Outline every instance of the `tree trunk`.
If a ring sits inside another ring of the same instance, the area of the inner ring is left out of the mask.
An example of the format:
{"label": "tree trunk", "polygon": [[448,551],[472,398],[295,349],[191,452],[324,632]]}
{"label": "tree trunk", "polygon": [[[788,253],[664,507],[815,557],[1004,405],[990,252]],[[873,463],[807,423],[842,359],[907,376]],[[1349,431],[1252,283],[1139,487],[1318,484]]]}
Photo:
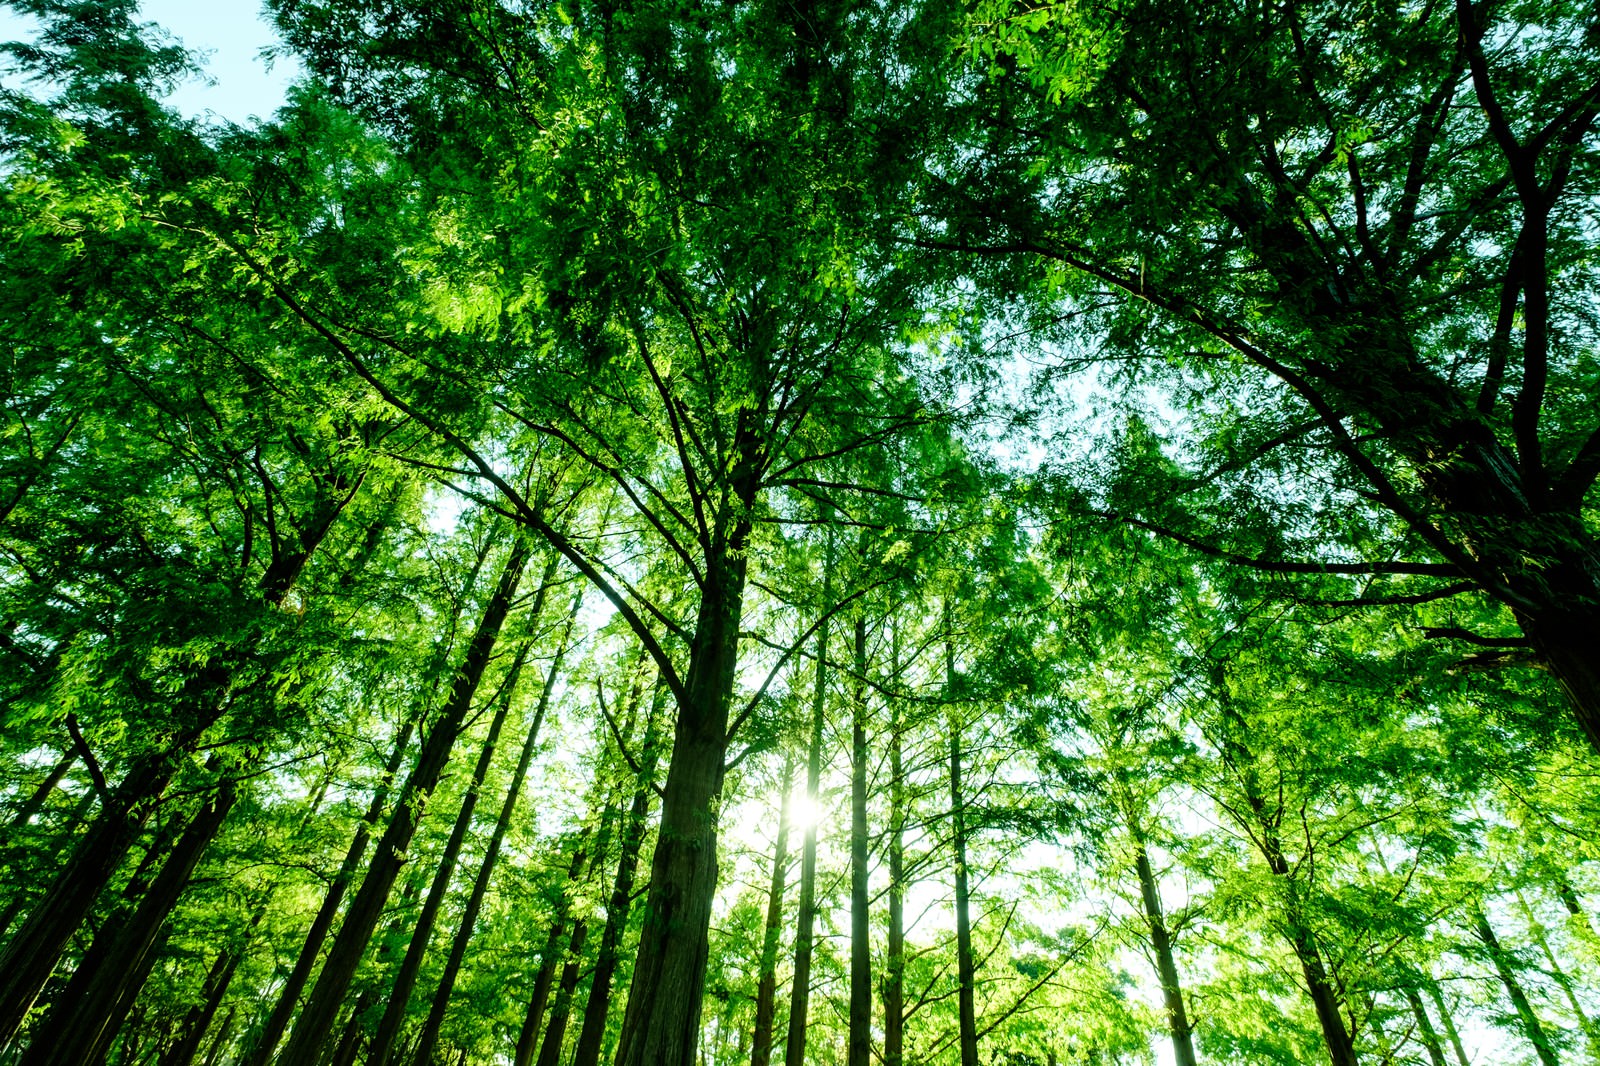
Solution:
{"label": "tree trunk", "polygon": [[536,747],[562,661],[567,651],[573,625],[582,600],[581,592],[575,600],[556,652],[548,669],[531,724],[493,831],[489,840],[447,960],[413,1056],[416,1066],[429,1066],[446,1014],[450,998],[492,877],[505,836],[509,830]]}
{"label": "tree trunk", "polygon": [[[406,1017],[407,1009],[440,910],[448,893],[461,850],[471,826],[481,788],[497,749],[499,737],[510,711],[517,683],[531,645],[525,642],[519,650],[502,691],[497,711],[492,719],[467,785],[458,813],[437,865],[428,893],[414,924],[411,939],[393,982],[386,1008],[367,1051],[367,1062],[373,1066],[387,1066],[392,1048]],[[553,575],[556,559],[552,556],[543,575],[532,616],[537,619],[545,591]]]}
{"label": "tree trunk", "polygon": [[415,767],[400,793],[386,830],[305,1006],[278,1061],[284,1066],[316,1066],[344,999],[399,872],[429,797],[438,783],[486,669],[530,553],[519,536],[510,548],[497,585],[455,677],[447,704],[429,731]]}
{"label": "tree trunk", "polygon": [[546,943],[540,957],[540,964],[514,1055],[514,1066],[529,1066],[533,1062],[541,1024],[561,957],[561,947],[566,931],[566,923],[571,907],[571,897],[576,883],[581,879],[587,857],[586,838],[581,836],[574,851],[560,897],[557,901]]}
{"label": "tree trunk", "polygon": [[[1301,965],[1304,979],[1316,1013],[1333,1066],[1358,1066],[1353,1039],[1344,1021],[1338,994],[1329,977],[1315,937],[1304,922],[1295,885],[1285,882],[1285,919],[1283,932]],[[1269,857],[1274,873],[1286,879],[1290,874],[1274,836],[1268,840],[1276,853],[1276,861]]]}
{"label": "tree trunk", "polygon": [[[884,1007],[884,1066],[904,1066],[904,980],[905,958],[904,917],[905,890],[904,877],[904,829],[906,818],[906,804],[903,762],[903,728],[900,718],[898,701],[891,702],[890,745],[890,800],[888,849],[889,853],[888,923],[883,993]],[[898,675],[898,638],[896,634],[892,671]]]}
{"label": "tree trunk", "polygon": [[729,706],[734,688],[756,473],[759,451],[747,420],[743,418],[732,449],[737,458],[732,482],[738,499],[727,506],[737,517],[717,519],[718,524],[734,522],[724,541],[715,533],[708,556],[678,712],[672,756],[663,793],[662,812],[641,933],[617,1055],[616,1066],[694,1066],[709,946],[708,936],[717,880],[717,816],[726,761]]}
{"label": "tree trunk", "polygon": [[1560,964],[1551,947],[1543,927],[1520,889],[1516,889],[1515,894],[1528,926],[1530,936],[1547,961],[1548,973],[1561,989],[1586,1038],[1591,1057],[1595,1062],[1600,1063],[1600,1031],[1584,1009],[1570,978]]}
{"label": "tree trunk", "polygon": [[[806,823],[802,846],[800,891],[798,905],[792,982],[784,1066],[805,1066],[805,1061],[815,913],[817,839],[820,820],[820,773],[828,678],[827,661],[830,621],[826,616],[818,627],[815,683],[813,692],[811,732],[807,758]],[[830,535],[824,566],[823,604],[826,610],[832,595],[832,543]]]}
{"label": "tree trunk", "polygon": [[[34,1036],[22,1061],[23,1066],[89,1066],[103,1058],[156,961],[157,945],[166,938],[167,921],[211,841],[215,838],[237,799],[236,782],[226,777],[189,824],[129,920],[116,929],[108,948],[93,967],[81,967]],[[213,759],[212,772],[220,768]]]}
{"label": "tree trunk", "polygon": [[1329,976],[1315,935],[1306,921],[1298,882],[1284,852],[1278,829],[1281,810],[1275,815],[1269,808],[1257,780],[1255,756],[1242,739],[1242,723],[1230,722],[1223,740],[1226,758],[1233,764],[1243,796],[1256,824],[1244,826],[1282,890],[1281,932],[1296,955],[1333,1066],[1359,1066],[1354,1041],[1342,1015],[1340,995]]}
{"label": "tree trunk", "polygon": [[1538,1056],[1544,1066],[1559,1066],[1559,1058],[1517,978],[1508,956],[1481,909],[1475,913],[1476,934],[1485,946],[1498,975],[1512,1002],[1526,1036],[1533,1045]]}
{"label": "tree trunk", "polygon": [[866,705],[866,619],[857,617],[854,630],[855,697],[852,704],[851,959],[847,1066],[871,1066],[872,995],[869,908],[869,858],[867,812],[867,766],[868,752],[865,733]]}
{"label": "tree trunk", "polygon": [[362,1050],[361,1045],[364,1034],[362,1020],[376,1001],[376,994],[369,987],[360,993],[350,1013],[339,1039],[327,1061],[327,1066],[354,1066]]}
{"label": "tree trunk", "polygon": [[630,909],[639,856],[646,831],[650,797],[653,790],[659,750],[658,722],[666,689],[658,681],[646,726],[643,752],[631,802],[624,826],[616,874],[606,913],[606,919],[572,1066],[598,1066],[608,1019],[612,985]]}
{"label": "tree trunk", "polygon": [[949,717],[950,744],[949,785],[951,803],[958,983],[958,1034],[962,1066],[979,1066],[975,1005],[975,965],[971,930],[969,886],[967,863],[967,838],[962,791],[962,763],[961,724],[953,710]]}
{"label": "tree trunk", "polygon": [[8,836],[27,825],[43,806],[67,772],[77,762],[77,755],[75,751],[70,750],[59,758],[45,778],[16,810],[9,821],[7,831]]}
{"label": "tree trunk", "polygon": [[73,936],[91,912],[104,887],[124,861],[186,752],[172,749],[140,760],[130,770],[75,849],[72,856],[0,954],[0,1047],[13,1039]]}
{"label": "tree trunk", "polygon": [[[95,792],[91,789],[85,791],[57,835],[59,839],[63,839],[70,842],[76,834],[76,830],[83,824],[97,799]],[[9,931],[19,915],[26,909],[29,900],[28,896],[14,888],[11,900],[0,914],[0,938]]]}
{"label": "tree trunk", "polygon": [[777,960],[788,868],[788,842],[794,763],[794,756],[792,749],[786,751],[781,781],[779,816],[763,932],[762,950],[756,1000],[755,1017],[751,1054],[751,1066],[770,1066],[776,1008]]}
{"label": "tree trunk", "polygon": [[[1598,571],[1592,562],[1575,568],[1588,578],[1584,593],[1574,590],[1571,601],[1577,610],[1549,609],[1536,616],[1517,614],[1520,627],[1569,698],[1576,718],[1594,750],[1600,753],[1600,657],[1595,652],[1600,646],[1600,615],[1592,606],[1596,586],[1592,576]],[[1552,587],[1568,588],[1557,575],[1549,576],[1558,583]],[[1578,606],[1586,596],[1591,603]],[[1581,529],[1583,524],[1580,518],[1575,524]]]}
{"label": "tree trunk", "polygon": [[1405,994],[1420,1034],[1422,1042],[1428,1053],[1431,1066],[1448,1066],[1440,1041],[1419,995],[1415,989],[1407,989]]}
{"label": "tree trunk", "polygon": [[213,1039],[202,1066],[215,1066],[222,1054],[226,1050],[237,1016],[237,1009],[231,1007],[218,1030],[217,1036]]}
{"label": "tree trunk", "polygon": [[[184,684],[173,703],[187,712],[176,717],[188,720],[184,728],[164,738],[150,737],[151,753],[136,760],[68,861],[0,956],[0,1047],[13,1039],[70,941],[91,912],[99,896],[125,858],[179,766],[226,710],[225,694],[233,674],[220,648],[210,662]],[[302,526],[295,551],[276,554],[257,587],[269,608],[281,605],[350,498],[339,483],[333,495],[320,499]],[[234,648],[232,654],[249,654],[249,649]]]}
{"label": "tree trunk", "polygon": [[953,638],[950,629],[949,604],[944,609],[946,664],[945,693],[949,739],[949,792],[951,803],[952,847],[954,862],[954,880],[958,983],[958,1036],[962,1066],[979,1066],[975,1008],[975,966],[971,932],[967,847],[967,832],[962,784],[962,723],[954,703],[956,676]]}
{"label": "tree trunk", "polygon": [[1439,1014],[1441,1023],[1444,1027],[1459,1066],[1472,1066],[1454,1023],[1452,1015],[1446,1005],[1436,982],[1430,980],[1427,985],[1427,989]]}
{"label": "tree trunk", "polygon": [[1135,866],[1152,947],[1156,956],[1158,973],[1177,1066],[1195,1066],[1197,1062],[1192,1039],[1192,1028],[1188,1019],[1169,932],[1166,926],[1157,883],[1150,862],[1141,827],[1130,813],[1128,821],[1135,848]]}
{"label": "tree trunk", "polygon": [[[158,1066],[190,1066],[195,1057],[244,957],[243,950],[232,948],[219,953],[205,980],[202,1003],[190,1009],[178,1027],[178,1038],[160,1057]],[[257,913],[264,915],[264,910]]]}
{"label": "tree trunk", "polygon": [[580,977],[588,928],[587,920],[579,918],[574,925],[559,983],[535,1066],[559,1066],[567,1025],[570,1018],[571,1001]]}
{"label": "tree trunk", "polygon": [[329,887],[303,942],[295,964],[277,998],[273,1009],[245,1062],[247,1066],[267,1066],[299,1003],[300,996],[308,980],[349,885],[353,881],[370,841],[371,830],[383,813],[389,793],[409,745],[417,721],[415,714],[407,718],[396,741],[384,771],[337,873]]}

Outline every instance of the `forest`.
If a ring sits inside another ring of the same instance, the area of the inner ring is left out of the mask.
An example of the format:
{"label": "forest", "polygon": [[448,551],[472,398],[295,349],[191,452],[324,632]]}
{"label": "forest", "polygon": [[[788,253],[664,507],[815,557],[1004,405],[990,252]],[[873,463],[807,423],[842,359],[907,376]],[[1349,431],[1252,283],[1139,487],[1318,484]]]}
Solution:
{"label": "forest", "polygon": [[200,61],[129,0],[8,0],[38,31],[3,48],[0,168],[0,1066],[1198,1066],[1557,1066],[1600,1061],[1600,7],[1564,0],[267,0],[281,51],[304,71],[269,119],[188,118],[165,102]]}

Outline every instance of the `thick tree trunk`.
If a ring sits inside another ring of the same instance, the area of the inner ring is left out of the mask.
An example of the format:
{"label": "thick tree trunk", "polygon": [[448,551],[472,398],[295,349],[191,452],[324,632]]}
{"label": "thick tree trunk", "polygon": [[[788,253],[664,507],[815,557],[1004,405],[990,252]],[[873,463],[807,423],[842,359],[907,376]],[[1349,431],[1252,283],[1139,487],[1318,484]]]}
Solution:
{"label": "thick tree trunk", "polygon": [[1600,653],[1600,614],[1593,606],[1595,591],[1595,568],[1590,566],[1587,583],[1590,603],[1573,610],[1549,609],[1536,616],[1519,615],[1520,626],[1570,700],[1575,716],[1594,750],[1600,753]]}
{"label": "thick tree trunk", "polygon": [[1128,821],[1135,848],[1135,866],[1152,947],[1156,957],[1158,974],[1177,1066],[1196,1066],[1196,1055],[1169,932],[1166,926],[1158,887],[1140,826],[1130,813]]}
{"label": "thick tree trunk", "polygon": [[1480,909],[1475,915],[1475,932],[1483,943],[1521,1023],[1525,1035],[1532,1045],[1544,1066],[1559,1066],[1559,1057],[1517,978],[1508,956],[1484,913]]}
{"label": "thick tree trunk", "polygon": [[427,801],[439,781],[490,660],[502,626],[508,614],[530,552],[519,537],[509,551],[498,582],[454,680],[450,697],[430,730],[414,769],[401,791],[384,834],[309,997],[278,1062],[284,1066],[316,1066],[401,867]]}
{"label": "thick tree trunk", "polygon": [[612,986],[631,904],[639,857],[646,831],[650,797],[653,790],[659,750],[658,723],[666,690],[658,682],[646,725],[644,746],[630,807],[624,824],[616,873],[606,913],[606,918],[572,1066],[598,1066],[608,1018]]}
{"label": "thick tree trunk", "polygon": [[[212,840],[216,837],[237,799],[236,784],[225,778],[191,821],[128,921],[117,927],[104,954],[92,951],[98,962],[79,968],[63,994],[35,1034],[22,1061],[25,1066],[89,1066],[103,1058],[155,963],[158,944],[164,939],[168,919]],[[214,762],[211,772],[222,769]]]}
{"label": "thick tree trunk", "polygon": [[708,936],[718,874],[717,815],[725,767],[730,704],[735,680],[755,482],[756,444],[747,426],[741,426],[733,449],[738,458],[733,485],[743,487],[727,508],[737,514],[725,540],[715,535],[708,556],[680,704],[638,950],[617,1052],[616,1066],[694,1066],[709,946]]}
{"label": "thick tree trunk", "polygon": [[[817,839],[820,820],[820,773],[828,678],[827,661],[830,621],[825,617],[818,628],[815,683],[813,693],[811,730],[807,757],[806,822],[802,846],[800,887],[793,958],[793,973],[784,1066],[804,1066],[807,1034],[815,913]],[[832,563],[831,539],[824,568],[824,609],[831,597]]]}
{"label": "thick tree trunk", "polygon": [[763,931],[762,950],[757,990],[754,1027],[751,1052],[751,1066],[770,1066],[776,1008],[777,961],[788,869],[788,839],[790,828],[791,791],[793,783],[794,756],[791,748],[786,752],[781,781],[779,816]]}
{"label": "thick tree trunk", "polygon": [[133,766],[74,850],[73,855],[0,954],[0,1047],[12,1040],[72,938],[92,910],[101,893],[132,848],[185,753],[181,751],[168,751],[143,758]]}
{"label": "thick tree trunk", "polygon": [[560,897],[557,901],[548,936],[540,958],[540,964],[514,1054],[514,1066],[531,1066],[534,1059],[542,1021],[561,958],[561,945],[566,937],[566,923],[570,912],[573,892],[583,873],[587,857],[587,839],[581,837],[574,851]]}
{"label": "thick tree trunk", "polygon": [[390,790],[408,749],[416,723],[416,716],[410,716],[404,723],[378,784],[338,871],[328,889],[303,942],[295,964],[278,995],[274,1007],[245,1062],[249,1066],[267,1066],[299,1003],[299,998],[309,979],[348,887],[352,883],[370,842],[371,830],[383,813]]}
{"label": "thick tree trunk", "polygon": [[[884,1066],[904,1066],[904,983],[905,961],[904,910],[905,899],[904,836],[906,813],[902,726],[897,701],[892,704],[890,731],[890,799],[888,853],[889,876],[888,899],[888,922],[883,992],[884,1008]],[[898,672],[898,645],[893,669]]]}
{"label": "thick tree trunk", "polygon": [[867,768],[868,752],[865,732],[866,706],[866,627],[864,618],[857,618],[854,629],[855,698],[852,703],[851,958],[847,1066],[869,1066],[871,1061],[872,995],[869,907],[869,858],[867,812]]}
{"label": "thick tree trunk", "polygon": [[[462,847],[472,824],[480,791],[497,749],[499,737],[510,711],[521,669],[532,646],[524,642],[511,668],[495,714],[482,744],[451,831],[437,865],[428,893],[416,918],[407,950],[393,980],[386,1008],[367,1051],[367,1062],[372,1066],[386,1066],[402,1025],[438,916],[449,890]],[[555,568],[553,556],[541,582],[533,610],[536,619]]]}
{"label": "thick tree trunk", "polygon": [[529,770],[562,661],[567,651],[572,627],[582,600],[581,593],[575,600],[556,652],[549,666],[534,714],[494,828],[489,839],[455,937],[413,1056],[416,1066],[429,1066],[448,1008],[450,998],[498,860],[499,854],[519,801],[523,785]]}
{"label": "thick tree trunk", "polygon": [[[16,1034],[66,948],[137,839],[144,824],[183,761],[226,710],[225,694],[233,673],[221,649],[206,666],[186,683],[173,701],[185,711],[186,726],[164,738],[149,737],[152,752],[135,761],[46,893],[0,955],[0,1046],[6,1045]],[[332,484],[335,494],[320,499],[302,526],[295,551],[281,551],[270,564],[257,588],[270,608],[281,605],[350,498],[341,482]],[[249,649],[235,649],[232,654],[248,653]]]}

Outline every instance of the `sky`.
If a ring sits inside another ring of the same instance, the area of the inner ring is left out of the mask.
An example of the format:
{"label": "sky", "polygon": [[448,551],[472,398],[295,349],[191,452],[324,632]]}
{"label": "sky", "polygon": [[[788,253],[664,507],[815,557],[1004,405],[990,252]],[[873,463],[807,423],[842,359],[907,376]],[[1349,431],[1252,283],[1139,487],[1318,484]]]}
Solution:
{"label": "sky", "polygon": [[[191,117],[208,116],[248,126],[253,117],[268,117],[284,102],[287,88],[301,70],[297,60],[279,57],[269,64],[260,53],[278,42],[276,33],[262,15],[260,5],[253,0],[144,0],[139,9],[141,21],[157,23],[190,50],[200,52],[209,83],[200,80],[181,86],[168,101],[178,110]],[[0,41],[27,40],[34,35],[36,23],[0,8]]]}

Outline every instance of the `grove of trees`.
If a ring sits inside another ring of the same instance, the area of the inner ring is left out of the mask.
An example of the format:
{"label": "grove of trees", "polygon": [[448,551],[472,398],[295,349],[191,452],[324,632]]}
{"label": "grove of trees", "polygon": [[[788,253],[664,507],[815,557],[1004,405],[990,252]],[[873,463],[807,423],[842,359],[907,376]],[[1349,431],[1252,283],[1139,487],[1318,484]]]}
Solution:
{"label": "grove of trees", "polygon": [[282,46],[305,70],[276,114],[247,125],[185,117],[163,102],[197,61],[129,0],[8,0],[36,32],[5,47],[0,162],[0,1066],[744,1066],[1047,1066],[1178,1063],[1466,1066],[1600,1062],[1600,301],[1600,8],[1571,0],[629,0],[267,0]]}

